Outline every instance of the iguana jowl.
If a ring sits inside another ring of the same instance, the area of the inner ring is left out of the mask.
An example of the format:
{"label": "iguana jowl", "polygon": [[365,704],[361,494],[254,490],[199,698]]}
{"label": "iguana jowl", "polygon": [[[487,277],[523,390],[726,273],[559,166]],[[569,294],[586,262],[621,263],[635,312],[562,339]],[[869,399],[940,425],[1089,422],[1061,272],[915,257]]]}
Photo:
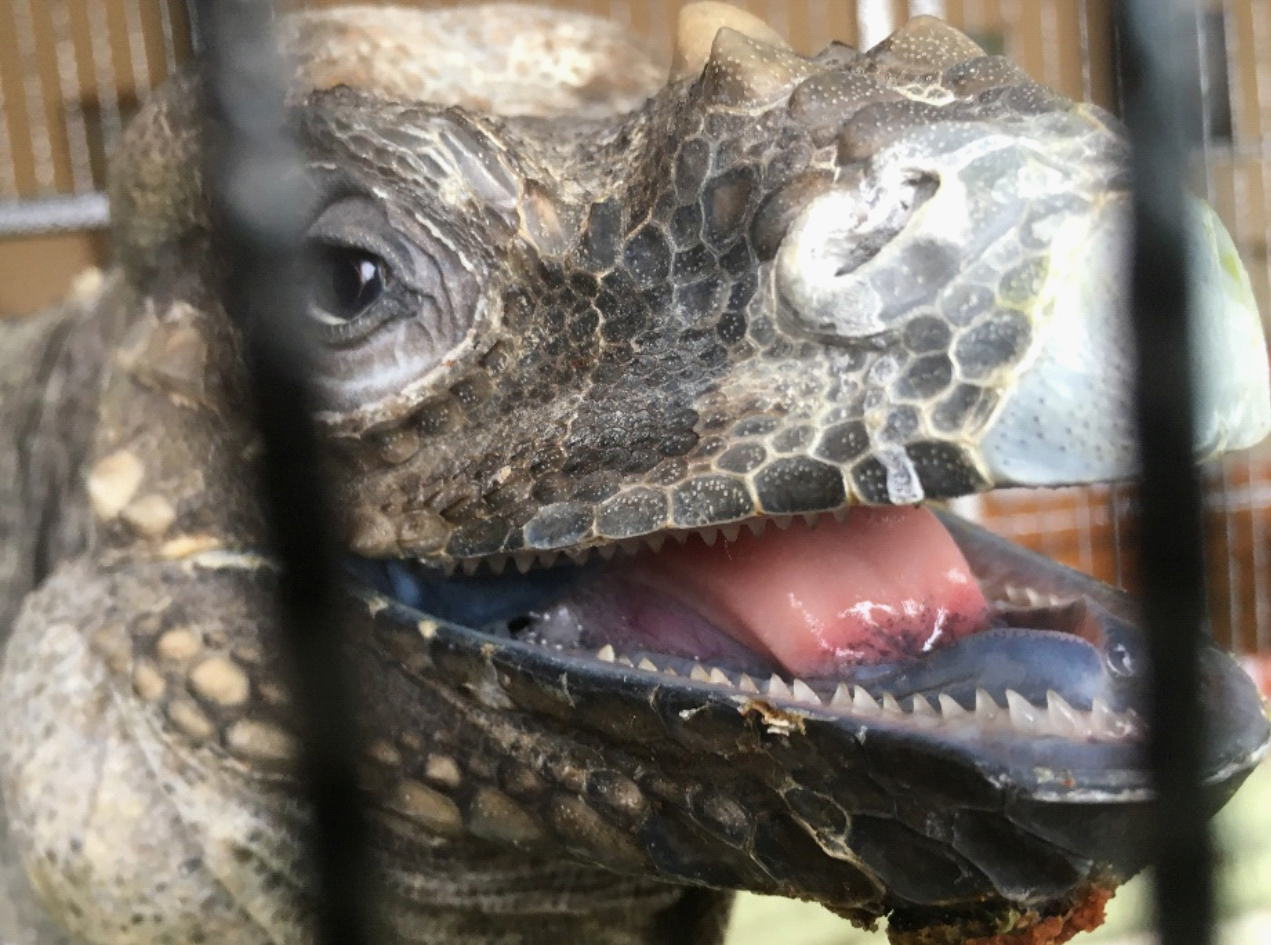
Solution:
{"label": "iguana jowl", "polygon": [[[717,942],[731,888],[811,898],[861,922],[889,913],[893,937],[1060,939],[1090,921],[1091,904],[1142,866],[1148,786],[1141,756],[1142,641],[1122,596],[916,503],[1005,485],[1092,481],[1133,472],[1127,341],[1116,318],[1125,220],[1124,143],[1109,117],[1049,92],[939,22],[920,18],[865,55],[837,44],[808,60],[732,7],[704,3],[687,9],[669,82],[613,28],[584,17],[507,6],[436,13],[356,8],[302,16],[279,24],[297,70],[288,113],[311,180],[309,296],[325,435],[351,557],[347,656],[360,682],[384,940],[448,943]],[[24,594],[0,675],[0,775],[13,842],[34,887],[58,921],[89,942],[304,942],[310,905],[302,845],[306,818],[291,771],[295,725],[266,619],[275,576],[264,553],[237,333],[221,311],[201,155],[211,139],[193,73],[159,92],[126,134],[111,186],[118,265],[86,298],[5,334],[0,431],[13,445],[5,622]],[[1199,456],[1250,445],[1271,426],[1265,347],[1247,280],[1221,224],[1197,205],[1192,249],[1201,310]],[[1205,653],[1209,775],[1218,805],[1266,750],[1269,729],[1253,687],[1223,654]]]}

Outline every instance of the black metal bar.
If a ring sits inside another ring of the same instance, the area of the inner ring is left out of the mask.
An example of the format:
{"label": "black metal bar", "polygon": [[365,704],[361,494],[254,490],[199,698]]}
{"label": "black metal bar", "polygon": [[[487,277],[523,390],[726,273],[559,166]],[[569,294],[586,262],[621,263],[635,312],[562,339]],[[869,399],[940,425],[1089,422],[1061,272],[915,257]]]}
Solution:
{"label": "black metal bar", "polygon": [[1188,109],[1195,62],[1188,54],[1186,8],[1170,0],[1122,0],[1119,16],[1126,117],[1133,146],[1134,230],[1132,257],[1132,316],[1138,352],[1137,414],[1142,472],[1139,552],[1145,625],[1149,634],[1152,681],[1149,755],[1159,799],[1156,822],[1154,891],[1159,940],[1164,945],[1206,945],[1212,938],[1212,851],[1199,775],[1204,722],[1199,697],[1198,646],[1206,619],[1199,477],[1193,463],[1193,418],[1189,347],[1185,177],[1188,130],[1195,126]]}
{"label": "black metal bar", "polygon": [[316,921],[315,941],[330,945],[355,945],[367,941],[366,822],[359,804],[356,775],[357,735],[335,618],[339,599],[335,548],[312,416],[303,310],[293,275],[299,271],[301,228],[309,199],[298,156],[285,137],[281,70],[270,42],[272,14],[263,0],[200,0],[198,20],[207,60],[207,108],[218,129],[208,171],[219,242],[229,268],[223,299],[228,313],[243,329],[254,386],[256,418],[265,442],[261,488],[273,528],[274,549],[280,564],[280,621],[293,663],[293,681],[304,734],[301,763],[313,812]]}

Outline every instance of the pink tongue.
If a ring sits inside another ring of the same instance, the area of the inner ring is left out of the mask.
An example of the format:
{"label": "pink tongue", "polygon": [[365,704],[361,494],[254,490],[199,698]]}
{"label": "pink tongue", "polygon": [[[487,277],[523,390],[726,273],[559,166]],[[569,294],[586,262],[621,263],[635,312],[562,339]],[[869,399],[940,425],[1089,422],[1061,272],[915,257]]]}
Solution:
{"label": "pink tongue", "polygon": [[857,508],[840,524],[827,517],[812,528],[800,523],[784,531],[769,530],[759,539],[745,531],[735,542],[708,547],[698,539],[635,559],[625,577],[670,596],[707,619],[752,650],[769,653],[790,673],[807,676],[828,675],[839,665],[890,661],[917,656],[983,628],[988,607],[961,552],[935,517],[924,508]]}

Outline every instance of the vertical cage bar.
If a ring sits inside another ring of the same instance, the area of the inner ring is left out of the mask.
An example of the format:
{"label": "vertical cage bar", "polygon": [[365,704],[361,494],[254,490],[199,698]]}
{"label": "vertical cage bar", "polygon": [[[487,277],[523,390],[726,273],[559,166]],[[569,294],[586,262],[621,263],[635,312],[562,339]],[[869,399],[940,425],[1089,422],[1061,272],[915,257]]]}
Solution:
{"label": "vertical cage bar", "polygon": [[909,0],[908,9],[910,18],[922,15],[928,15],[947,20],[947,5],[946,0]]}
{"label": "vertical cage bar", "polygon": [[859,48],[863,50],[868,49],[888,36],[895,29],[894,14],[890,0],[858,0],[856,16],[858,28]]}
{"label": "vertical cage bar", "polygon": [[339,638],[336,551],[312,410],[303,308],[294,277],[301,266],[301,235],[310,198],[298,154],[285,136],[281,68],[271,44],[270,11],[264,0],[201,0],[197,7],[210,71],[205,94],[208,119],[215,124],[217,145],[207,164],[219,249],[229,266],[222,299],[227,312],[242,329],[253,385],[255,415],[264,443],[260,472],[263,504],[270,520],[273,546],[280,565],[278,600],[279,625],[291,659],[303,737],[300,766],[313,816],[315,941],[321,945],[359,945],[367,941],[370,886],[366,876],[368,827],[360,804],[356,767],[358,732]]}
{"label": "vertical cage bar", "polygon": [[1137,424],[1142,462],[1139,561],[1151,670],[1149,759],[1154,775],[1158,807],[1154,844],[1154,893],[1160,945],[1207,945],[1212,939],[1212,850],[1199,776],[1203,719],[1199,696],[1198,646],[1205,616],[1199,476],[1192,463],[1193,427],[1188,322],[1188,280],[1185,235],[1185,138],[1188,77],[1192,61],[1186,42],[1188,22],[1178,5],[1154,0],[1123,0],[1118,9],[1127,119],[1132,145],[1134,228],[1131,259],[1133,328],[1138,349],[1154,355],[1137,358]]}

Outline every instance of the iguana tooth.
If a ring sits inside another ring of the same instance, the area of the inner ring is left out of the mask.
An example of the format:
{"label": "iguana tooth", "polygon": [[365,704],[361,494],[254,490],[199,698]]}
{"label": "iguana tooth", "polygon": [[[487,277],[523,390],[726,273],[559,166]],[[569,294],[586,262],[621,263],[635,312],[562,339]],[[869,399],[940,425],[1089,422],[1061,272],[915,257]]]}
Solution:
{"label": "iguana tooth", "polygon": [[942,693],[937,696],[941,712],[946,721],[963,718],[969,715],[966,709],[948,694]]}
{"label": "iguana tooth", "polygon": [[1043,714],[1018,692],[1008,689],[1005,694],[1008,709],[1008,713],[1012,726],[1018,731],[1028,734],[1040,734],[1045,730]]}
{"label": "iguana tooth", "polygon": [[756,519],[747,522],[746,525],[752,535],[756,537],[761,537],[766,529],[768,521],[767,519]]}
{"label": "iguana tooth", "polygon": [[834,692],[830,701],[830,706],[836,708],[850,708],[853,702],[850,690],[846,683],[839,683]]}
{"label": "iguana tooth", "polygon": [[[535,561],[535,554],[528,552],[523,552],[515,555],[514,560],[518,571],[522,574],[528,573],[533,566]],[[464,562],[464,568],[466,573],[472,573],[467,571],[467,562]]]}
{"label": "iguana tooth", "polygon": [[718,536],[719,529],[715,528],[708,528],[699,530],[698,535],[707,547],[713,547]]}
{"label": "iguana tooth", "polygon": [[634,665],[629,656],[621,655],[616,658],[616,663],[630,668],[634,668]]}
{"label": "iguana tooth", "polygon": [[1029,597],[1025,589],[1013,584],[1008,584],[1003,586],[1002,591],[1003,596],[1007,602],[1021,606],[1025,606],[1029,604]]}
{"label": "iguana tooth", "polygon": [[877,714],[880,710],[878,703],[873,698],[863,687],[858,686],[853,689],[852,700],[853,710],[858,714],[868,715]]}
{"label": "iguana tooth", "polygon": [[780,516],[773,516],[771,520],[779,530],[785,530],[789,528],[793,521],[793,516],[782,515]]}
{"label": "iguana tooth", "polygon": [[748,674],[742,673],[739,679],[738,688],[746,692],[759,693],[759,688],[755,682]]}
{"label": "iguana tooth", "polygon": [[[460,561],[460,566],[466,576],[472,576],[476,574],[480,568],[482,563],[480,560],[469,560]],[[519,555],[516,563],[519,569],[521,566],[521,560]],[[529,570],[527,566],[524,570]]]}
{"label": "iguana tooth", "polygon": [[820,706],[823,704],[816,692],[801,679],[795,678],[792,683],[791,688],[792,695],[794,699],[800,702]]}
{"label": "iguana tooth", "polygon": [[1047,690],[1047,710],[1049,726],[1053,733],[1062,737],[1089,737],[1091,728],[1083,717],[1085,713],[1080,713],[1069,704],[1063,697],[1053,690]]}
{"label": "iguana tooth", "polygon": [[709,676],[709,681],[717,684],[731,687],[733,685],[731,680],[722,670],[717,667],[713,667],[710,671]]}
{"label": "iguana tooth", "polygon": [[635,668],[649,672],[659,672],[659,668],[647,657],[642,657]]}
{"label": "iguana tooth", "polygon": [[596,655],[599,660],[610,663],[615,662],[616,656],[614,648],[611,644],[607,644],[598,650]]}
{"label": "iguana tooth", "polygon": [[781,677],[776,674],[772,674],[769,681],[767,689],[767,694],[773,697],[785,699],[793,699],[793,694],[790,688]]}
{"label": "iguana tooth", "polygon": [[1094,737],[1104,739],[1123,739],[1132,733],[1133,727],[1126,717],[1114,711],[1102,697],[1097,696],[1092,700],[1091,719],[1091,729]]}
{"label": "iguana tooth", "polygon": [[926,697],[921,694],[914,694],[910,714],[916,717],[932,720],[939,718],[939,714]]}
{"label": "iguana tooth", "polygon": [[509,560],[505,557],[490,559],[487,563],[492,573],[497,576],[503,574]]}
{"label": "iguana tooth", "polygon": [[986,690],[977,687],[975,695],[975,714],[977,722],[990,724],[996,722],[1000,717],[1002,713],[1001,709]]}
{"label": "iguana tooth", "polygon": [[727,543],[732,543],[739,537],[741,525],[737,524],[730,524],[719,527],[719,533]]}
{"label": "iguana tooth", "polygon": [[882,712],[897,715],[902,715],[906,714],[892,693],[884,693],[881,700]]}
{"label": "iguana tooth", "polygon": [[663,547],[666,537],[664,534],[647,536],[644,540],[644,545],[650,550],[654,552],[658,551]]}
{"label": "iguana tooth", "polygon": [[694,662],[690,674],[690,679],[697,681],[706,682],[711,681],[710,676],[706,669],[699,663]]}

